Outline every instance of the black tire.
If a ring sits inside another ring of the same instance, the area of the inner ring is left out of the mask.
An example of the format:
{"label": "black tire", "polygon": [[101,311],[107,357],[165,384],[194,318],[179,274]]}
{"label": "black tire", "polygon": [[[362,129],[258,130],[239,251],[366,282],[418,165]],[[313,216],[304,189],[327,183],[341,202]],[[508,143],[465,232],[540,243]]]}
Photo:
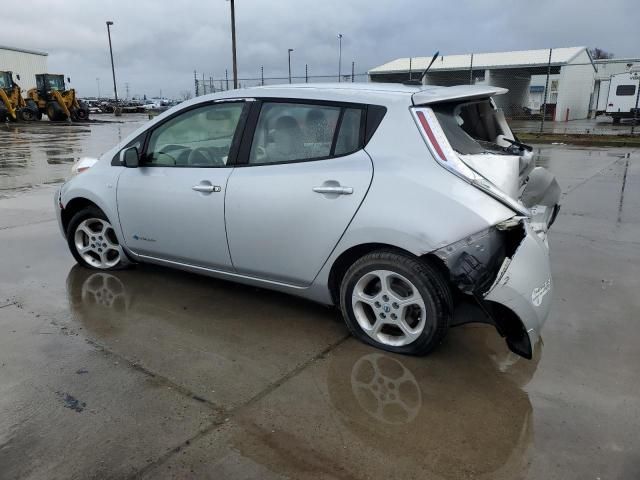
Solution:
{"label": "black tire", "polygon": [[89,116],[89,110],[85,108],[80,107],[80,108],[73,109],[71,112],[71,116],[73,121],[78,121],[80,122],[87,121]]}
{"label": "black tire", "polygon": [[18,116],[19,115],[20,120],[27,122],[35,121],[37,117],[36,118],[36,113],[31,109],[27,107],[20,109]]}
{"label": "black tire", "polygon": [[4,122],[6,121],[8,116],[8,112],[6,108],[2,107],[1,109],[0,107],[0,123]]}
{"label": "black tire", "polygon": [[[430,265],[425,261],[407,254],[386,250],[379,250],[366,255],[357,260],[347,271],[342,280],[340,288],[340,304],[345,322],[350,332],[361,341],[376,347],[390,352],[413,355],[426,355],[442,342],[446,335],[450,324],[453,310],[452,297],[449,285],[438,269]],[[424,303],[425,325],[419,336],[410,343],[398,346],[390,345],[377,341],[366,333],[359,324],[353,311],[352,300],[353,291],[358,281],[366,275],[377,270],[388,270],[408,279],[418,291]]]}
{"label": "black tire", "polygon": [[77,116],[80,121],[88,121],[90,112],[88,106],[83,102],[79,102],[79,107],[77,110]]}
{"label": "black tire", "polygon": [[[79,225],[86,220],[93,219],[102,220],[111,225],[111,223],[104,213],[96,207],[87,207],[74,215],[68,225],[66,235],[68,246],[76,262],[86,268],[103,271],[116,270],[127,268],[130,264],[123,250],[121,249],[118,262],[112,265],[106,266],[99,266],[87,262],[77,249],[75,241],[75,235]],[[114,232],[110,232],[110,243],[119,244]]]}
{"label": "black tire", "polygon": [[613,117],[613,124],[615,125],[619,125],[621,122],[621,117]]}
{"label": "black tire", "polygon": [[63,121],[67,119],[67,116],[57,102],[49,102],[46,107],[46,113],[50,121]]}

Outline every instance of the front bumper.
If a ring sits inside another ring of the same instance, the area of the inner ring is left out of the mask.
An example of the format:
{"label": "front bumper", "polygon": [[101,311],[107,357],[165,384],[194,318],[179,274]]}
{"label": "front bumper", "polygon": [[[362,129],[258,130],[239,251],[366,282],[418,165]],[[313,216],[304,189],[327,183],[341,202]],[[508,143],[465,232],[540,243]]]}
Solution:
{"label": "front bumper", "polygon": [[550,264],[549,249],[546,237],[546,232],[535,232],[526,219],[523,224],[525,231],[525,236],[511,258],[506,258],[501,267],[498,276],[484,297],[485,300],[499,304],[507,308],[519,318],[528,336],[531,350],[538,340],[541,329],[549,314],[552,301],[553,287]]}

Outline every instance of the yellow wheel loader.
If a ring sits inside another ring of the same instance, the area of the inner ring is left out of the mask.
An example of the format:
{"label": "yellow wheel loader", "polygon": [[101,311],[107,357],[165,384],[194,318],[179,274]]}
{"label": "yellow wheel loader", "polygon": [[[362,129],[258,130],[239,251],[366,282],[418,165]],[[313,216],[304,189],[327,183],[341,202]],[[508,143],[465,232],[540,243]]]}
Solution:
{"label": "yellow wheel loader", "polygon": [[33,101],[25,101],[21,95],[21,90],[18,84],[14,82],[12,72],[6,71],[0,71],[0,122],[21,120],[26,121],[38,120],[40,115],[37,107]]}
{"label": "yellow wheel loader", "polygon": [[[64,76],[55,74],[36,74],[36,88],[30,89],[27,93],[27,101],[33,101],[41,114],[46,114],[50,121],[64,121],[68,119],[75,121],[84,121],[88,120],[89,114],[89,109],[84,103],[78,100],[74,89],[70,89],[66,90]],[[67,78],[68,83],[71,80]]]}

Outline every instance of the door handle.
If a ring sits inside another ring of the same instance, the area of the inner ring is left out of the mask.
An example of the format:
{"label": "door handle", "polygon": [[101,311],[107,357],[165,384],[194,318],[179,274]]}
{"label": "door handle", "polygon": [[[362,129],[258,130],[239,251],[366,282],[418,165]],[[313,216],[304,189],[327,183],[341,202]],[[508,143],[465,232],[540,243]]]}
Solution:
{"label": "door handle", "polygon": [[317,186],[312,188],[315,193],[328,194],[349,195],[353,194],[353,187],[333,186]]}
{"label": "door handle", "polygon": [[221,191],[221,187],[220,186],[208,185],[204,184],[201,184],[197,185],[193,185],[192,190],[204,193],[216,193]]}

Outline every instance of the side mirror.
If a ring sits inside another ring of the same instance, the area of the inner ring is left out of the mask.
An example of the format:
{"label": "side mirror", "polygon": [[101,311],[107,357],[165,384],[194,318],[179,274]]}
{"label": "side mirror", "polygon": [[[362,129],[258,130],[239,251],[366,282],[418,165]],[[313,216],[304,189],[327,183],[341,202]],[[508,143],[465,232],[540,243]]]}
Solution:
{"label": "side mirror", "polygon": [[128,168],[137,168],[139,165],[139,155],[137,147],[132,147],[124,149],[120,152],[120,161],[122,165]]}
{"label": "side mirror", "polygon": [[67,83],[71,83],[70,77],[67,77]]}
{"label": "side mirror", "polygon": [[17,74],[16,75],[17,80],[20,80],[20,76],[21,75]]}

